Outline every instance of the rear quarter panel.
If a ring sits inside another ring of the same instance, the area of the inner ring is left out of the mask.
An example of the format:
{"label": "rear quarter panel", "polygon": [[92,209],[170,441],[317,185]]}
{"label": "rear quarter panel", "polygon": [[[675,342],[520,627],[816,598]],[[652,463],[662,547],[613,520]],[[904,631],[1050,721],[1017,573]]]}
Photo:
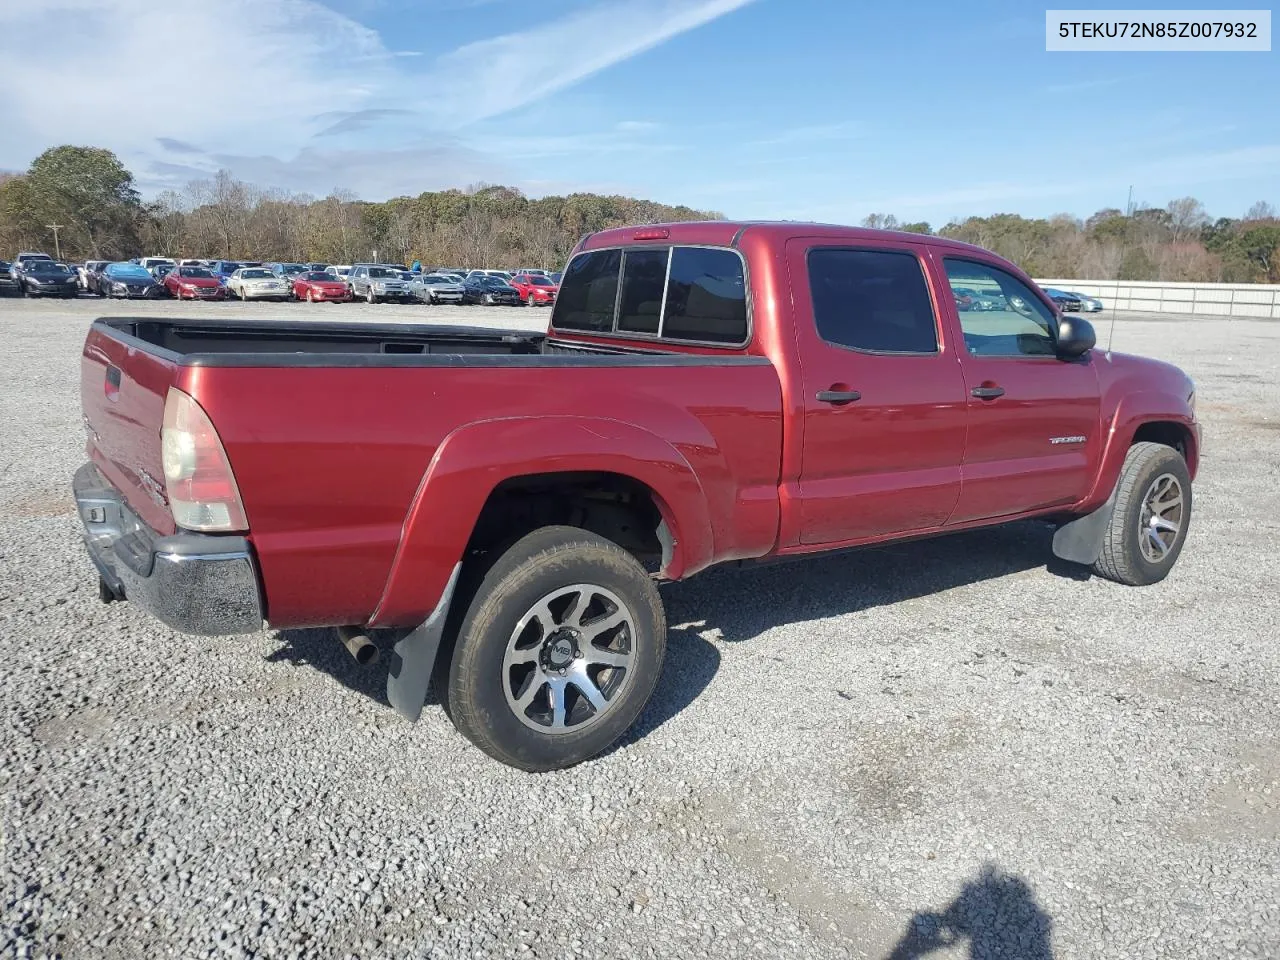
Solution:
{"label": "rear quarter panel", "polygon": [[269,621],[276,627],[368,622],[377,609],[379,626],[419,623],[433,608],[491,490],[505,479],[535,473],[596,469],[625,473],[651,485],[667,503],[682,539],[689,530],[682,576],[716,561],[763,554],[772,547],[777,531],[777,481],[781,432],[781,391],[772,366],[761,364],[676,367],[434,366],[326,368],[186,367],[183,387],[206,408],[219,432],[240,486],[263,578]]}

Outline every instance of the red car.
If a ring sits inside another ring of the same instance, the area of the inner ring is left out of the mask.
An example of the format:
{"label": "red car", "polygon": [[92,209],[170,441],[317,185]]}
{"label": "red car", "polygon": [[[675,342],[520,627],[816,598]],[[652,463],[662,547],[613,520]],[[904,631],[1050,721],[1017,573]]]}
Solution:
{"label": "red car", "polygon": [[296,275],[291,286],[294,298],[315,302],[325,301],[332,302],[347,302],[351,300],[351,293],[345,282],[328,273],[316,271]]}
{"label": "red car", "polygon": [[560,288],[546,276],[535,274],[518,274],[509,281],[510,286],[514,287],[519,293],[522,300],[530,306],[553,304]]}
{"label": "red car", "polygon": [[203,267],[179,266],[166,275],[162,285],[169,294],[179,299],[225,299],[225,289],[221,281],[209,270]]}
{"label": "red car", "polygon": [[[939,237],[802,223],[702,222],[608,229],[581,240],[569,261],[546,333],[407,324],[105,318],[91,324],[80,365],[88,460],[72,482],[103,601],[127,600],[179,631],[213,636],[328,625],[362,664],[378,651],[371,632],[395,647],[386,691],[391,706],[416,721],[434,675],[446,714],[469,740],[500,761],[528,770],[560,769],[602,752],[633,724],[659,681],[668,634],[658,579],[683,580],[710,568],[910,540],[1034,518],[1056,526],[1053,553],[1120,584],[1152,585],[1170,573],[1187,539],[1201,439],[1192,380],[1171,364],[1094,348],[1094,330],[1082,317],[1066,315],[1015,265],[980,248]],[[958,311],[954,289],[992,290],[997,310]]]}

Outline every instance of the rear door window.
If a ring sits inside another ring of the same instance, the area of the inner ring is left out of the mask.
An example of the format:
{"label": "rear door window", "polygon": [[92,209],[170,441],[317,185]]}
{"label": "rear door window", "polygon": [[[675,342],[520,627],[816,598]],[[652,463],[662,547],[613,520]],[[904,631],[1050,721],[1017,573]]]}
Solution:
{"label": "rear door window", "polygon": [[929,354],[938,350],[937,324],[921,264],[915,254],[894,251],[833,248],[815,248],[808,253],[808,269],[815,323],[823,340],[834,345],[874,353]]}

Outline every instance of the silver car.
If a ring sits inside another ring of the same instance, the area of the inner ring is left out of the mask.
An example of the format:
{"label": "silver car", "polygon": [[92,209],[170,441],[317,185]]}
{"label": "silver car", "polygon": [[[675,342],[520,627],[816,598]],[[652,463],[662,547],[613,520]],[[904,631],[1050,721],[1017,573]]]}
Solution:
{"label": "silver car", "polygon": [[357,264],[352,267],[347,279],[353,298],[363,298],[370,304],[391,299],[405,301],[414,299],[413,294],[403,277],[403,271],[389,266],[370,264]]}
{"label": "silver car", "polygon": [[1081,305],[1081,312],[1087,313],[1100,312],[1104,309],[1101,300],[1076,292],[1068,292],[1080,301]]}
{"label": "silver car", "polygon": [[227,279],[225,285],[229,296],[237,296],[241,301],[270,299],[279,300],[290,299],[291,287],[289,283],[265,267],[243,267],[233,272]]}
{"label": "silver car", "polygon": [[463,300],[464,289],[462,284],[442,274],[428,274],[421,277],[423,292],[420,298],[432,304],[445,303],[461,304]]}

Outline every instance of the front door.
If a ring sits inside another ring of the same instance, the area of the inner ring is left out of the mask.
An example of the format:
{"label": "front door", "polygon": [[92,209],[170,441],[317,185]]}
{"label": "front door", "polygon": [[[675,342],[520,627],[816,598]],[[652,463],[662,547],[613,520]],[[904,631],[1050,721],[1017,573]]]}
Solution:
{"label": "front door", "polygon": [[962,471],[962,492],[951,523],[1012,515],[1076,502],[1090,490],[1102,446],[1098,379],[1091,354],[1069,362],[1056,357],[1057,315],[1044,298],[1007,270],[977,258],[945,256],[935,265],[951,287],[949,310],[964,341],[960,353],[969,405],[968,436]]}
{"label": "front door", "polygon": [[930,251],[925,245],[894,241],[833,245],[830,240],[797,238],[788,242],[787,257],[793,297],[797,344],[802,368],[803,436],[798,490],[801,544],[839,544],[943,526],[960,494],[960,467],[965,441],[966,392],[958,358],[942,336],[925,266]]}

